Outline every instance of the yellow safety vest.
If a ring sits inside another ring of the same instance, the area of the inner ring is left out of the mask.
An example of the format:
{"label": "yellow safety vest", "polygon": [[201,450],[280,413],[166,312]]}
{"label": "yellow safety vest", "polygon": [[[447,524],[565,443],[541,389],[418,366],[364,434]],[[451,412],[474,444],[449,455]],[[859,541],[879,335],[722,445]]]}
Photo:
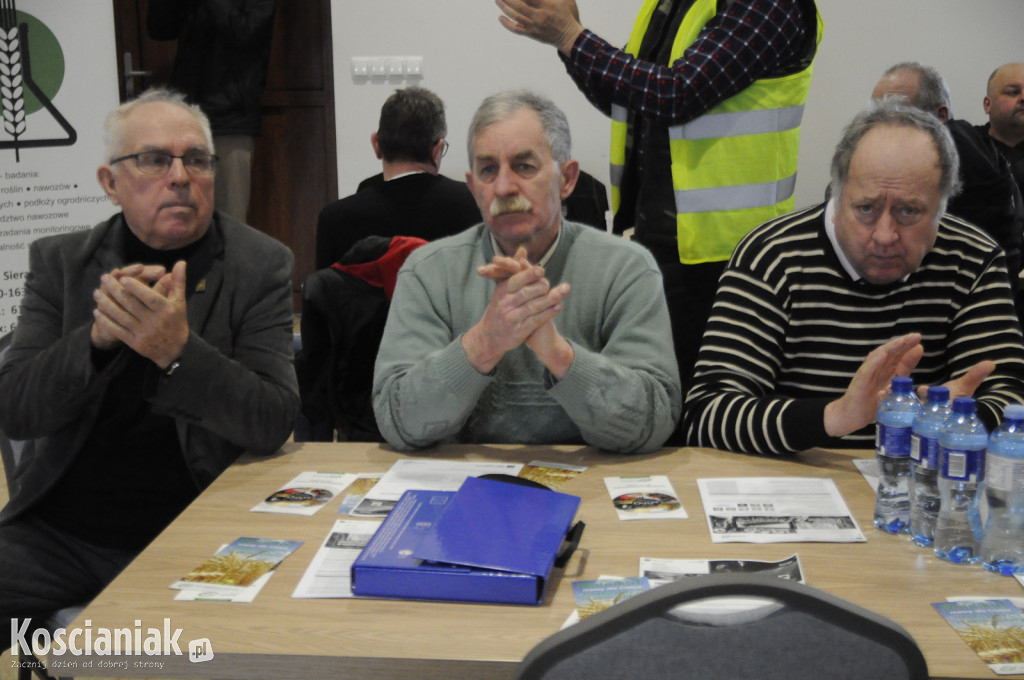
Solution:
{"label": "yellow safety vest", "polygon": [[[691,122],[669,127],[671,167],[677,219],[677,246],[681,263],[690,264],[727,260],[740,239],[754,227],[770,219],[793,210],[793,195],[796,178],[800,123],[813,72],[810,63],[803,71],[781,77],[760,79]],[[623,106],[612,106],[612,137],[610,154],[612,210],[617,212],[621,200],[620,191],[630,130],[629,113]],[[679,59],[718,10],[716,0],[696,0],[685,16],[671,48],[670,65]],[[653,13],[662,0],[645,0],[625,51],[636,56]],[[817,12],[816,40],[820,43],[823,24]]]}

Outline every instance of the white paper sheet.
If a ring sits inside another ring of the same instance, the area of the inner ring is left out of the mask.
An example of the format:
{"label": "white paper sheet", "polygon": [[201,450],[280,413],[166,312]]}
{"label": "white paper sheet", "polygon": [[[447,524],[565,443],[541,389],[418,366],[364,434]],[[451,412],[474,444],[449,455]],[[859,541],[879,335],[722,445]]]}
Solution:
{"label": "white paper sheet", "polygon": [[412,489],[420,489],[442,491],[456,491],[468,476],[478,477],[485,474],[501,474],[516,476],[523,466],[517,463],[449,461],[443,460],[403,459],[395,462],[384,476],[350,514],[357,516],[378,517],[384,518],[405,491]]}
{"label": "white paper sheet", "polygon": [[866,540],[833,481],[827,478],[716,478],[697,480],[711,536],[713,543],[730,542],[770,543],[777,542],[862,542]]}
{"label": "white paper sheet", "polygon": [[330,532],[314,557],[293,593],[292,598],[333,598],[352,597],[351,586],[351,566],[379,526],[381,522],[337,519]]}

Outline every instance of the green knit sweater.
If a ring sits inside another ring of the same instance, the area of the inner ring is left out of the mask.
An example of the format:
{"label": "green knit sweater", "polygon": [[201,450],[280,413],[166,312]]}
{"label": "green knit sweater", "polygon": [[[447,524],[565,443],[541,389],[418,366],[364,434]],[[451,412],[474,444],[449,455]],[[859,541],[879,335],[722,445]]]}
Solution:
{"label": "green knit sweater", "polygon": [[408,259],[400,273],[375,368],[373,406],[382,433],[391,445],[404,451],[443,442],[513,443],[585,443],[616,452],[644,452],[659,448],[674,429],[681,406],[680,386],[660,272],[649,253],[640,246],[588,227],[564,221],[561,238],[544,272],[553,287],[567,281],[572,289],[555,321],[557,329],[574,346],[575,358],[567,374],[557,382],[525,344],[505,355],[489,376],[481,374],[470,365],[461,346],[461,335],[480,320],[497,284],[476,274],[476,267],[490,262],[494,254],[488,232],[484,224],[417,249]]}

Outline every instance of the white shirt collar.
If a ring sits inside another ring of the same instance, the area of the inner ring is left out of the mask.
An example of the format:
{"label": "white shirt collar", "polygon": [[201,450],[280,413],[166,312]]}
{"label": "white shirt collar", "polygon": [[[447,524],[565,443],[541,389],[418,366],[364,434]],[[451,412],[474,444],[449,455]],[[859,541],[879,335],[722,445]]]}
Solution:
{"label": "white shirt collar", "polygon": [[390,181],[404,177],[412,175],[421,174],[425,174],[425,171],[419,170],[414,170],[402,173],[392,176],[384,181]]}
{"label": "white shirt collar", "polygon": [[825,229],[826,233],[841,264],[844,269],[855,282],[861,281],[862,277],[855,269],[845,254],[837,240],[834,220],[835,206],[835,197],[828,201],[824,218]]}

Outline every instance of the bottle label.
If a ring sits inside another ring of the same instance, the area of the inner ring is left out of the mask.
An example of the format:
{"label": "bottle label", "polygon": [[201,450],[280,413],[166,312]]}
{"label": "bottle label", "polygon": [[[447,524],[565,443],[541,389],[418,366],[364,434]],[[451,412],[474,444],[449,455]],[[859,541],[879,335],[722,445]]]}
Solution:
{"label": "bottle label", "polygon": [[973,482],[979,482],[984,478],[985,458],[985,450],[972,450],[942,449],[941,458],[941,473],[944,478],[958,481]]}
{"label": "bottle label", "polygon": [[905,427],[891,426],[878,423],[876,430],[876,454],[892,457],[909,457],[911,453],[911,437],[912,431],[911,427]]}
{"label": "bottle label", "polygon": [[916,464],[927,469],[934,470],[938,468],[939,452],[939,448],[938,439],[934,437],[925,437],[915,433],[911,436],[911,457]]}
{"label": "bottle label", "polygon": [[1016,493],[1024,492],[1024,459],[1013,459],[988,453],[986,460],[986,485],[996,490],[1005,492]]}

